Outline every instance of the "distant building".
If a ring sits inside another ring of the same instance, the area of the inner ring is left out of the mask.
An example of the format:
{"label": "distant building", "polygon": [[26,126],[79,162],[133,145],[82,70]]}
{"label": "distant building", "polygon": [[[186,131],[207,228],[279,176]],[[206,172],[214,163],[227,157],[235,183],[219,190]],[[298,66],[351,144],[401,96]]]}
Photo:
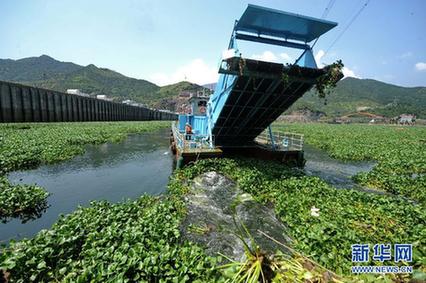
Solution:
{"label": "distant building", "polygon": [[332,119],[329,123],[334,124],[347,124],[351,123],[351,120],[349,118],[345,117],[336,117]]}
{"label": "distant building", "polygon": [[102,100],[109,101],[113,101],[113,98],[108,97],[105,95],[96,95],[96,98]]}
{"label": "distant building", "polygon": [[202,86],[206,88],[208,89],[212,92],[215,90],[216,84],[217,83],[213,83],[209,84],[206,84]]}
{"label": "distant building", "polygon": [[90,97],[90,95],[80,91],[79,89],[67,89],[66,93],[69,94],[77,95],[79,96],[86,97]]}
{"label": "distant building", "polygon": [[188,98],[191,97],[192,93],[188,91],[182,91],[179,93],[179,97],[184,97]]}
{"label": "distant building", "polygon": [[132,100],[128,99],[121,102],[124,104],[138,107],[147,107],[144,104],[138,103]]}
{"label": "distant building", "polygon": [[128,99],[121,102],[124,104],[130,105],[133,106],[137,106],[140,104],[132,100]]}
{"label": "distant building", "polygon": [[194,92],[188,91],[182,91],[179,93],[179,97],[182,98],[199,97],[209,97],[211,93],[212,92],[208,89],[204,88],[203,90],[193,91]]}
{"label": "distant building", "polygon": [[[202,91],[198,91],[196,95],[198,97],[202,98],[206,98],[208,99],[210,95],[210,91],[209,90],[205,91],[206,90],[200,90]],[[193,97],[192,95],[191,97]]]}
{"label": "distant building", "polygon": [[177,114],[169,110],[165,109],[160,109],[157,111],[161,112],[173,114]]}
{"label": "distant building", "polygon": [[67,89],[66,92],[68,94],[73,94],[77,95],[80,94],[80,90],[78,89]]}
{"label": "distant building", "polygon": [[368,122],[371,124],[384,123],[388,120],[385,117],[381,116],[377,116],[373,118]]}
{"label": "distant building", "polygon": [[415,123],[416,116],[412,114],[402,114],[397,118],[397,122],[400,124],[404,124],[411,125]]}

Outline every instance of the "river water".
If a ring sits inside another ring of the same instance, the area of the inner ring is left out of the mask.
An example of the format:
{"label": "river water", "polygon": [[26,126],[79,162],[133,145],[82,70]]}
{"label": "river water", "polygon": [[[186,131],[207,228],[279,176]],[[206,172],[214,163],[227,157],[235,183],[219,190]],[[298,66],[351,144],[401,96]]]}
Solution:
{"label": "river water", "polygon": [[337,188],[358,189],[365,191],[370,191],[361,187],[352,180],[352,176],[353,176],[360,172],[367,172],[372,170],[376,163],[372,161],[354,161],[346,162],[334,159],[328,156],[327,152],[324,151],[307,144],[304,144],[304,156],[306,160],[304,171],[307,175],[317,176],[324,180],[328,183]]}
{"label": "river water", "polygon": [[134,199],[143,194],[155,195],[164,192],[170,175],[173,169],[173,161],[168,147],[170,132],[169,128],[158,131],[136,135],[131,135],[121,143],[108,143],[100,145],[87,145],[85,154],[61,163],[50,165],[45,165],[33,170],[17,171],[9,174],[9,179],[12,183],[35,184],[42,186],[51,193],[48,199],[49,207],[41,217],[23,224],[20,220],[15,219],[5,224],[0,222],[0,243],[6,243],[11,239],[19,239],[32,236],[42,229],[47,229],[58,219],[59,214],[67,214],[75,210],[79,205],[88,206],[91,200],[106,200],[112,202],[117,202],[127,199]]}
{"label": "river water", "polygon": [[[20,239],[33,236],[42,229],[48,229],[58,218],[60,214],[67,214],[72,212],[79,206],[88,206],[92,200],[106,200],[112,202],[117,202],[127,199],[134,199],[143,194],[157,195],[165,191],[168,181],[173,169],[173,160],[168,147],[170,130],[164,128],[163,130],[136,135],[131,135],[121,143],[111,143],[87,146],[85,154],[57,164],[45,165],[33,170],[17,171],[9,174],[9,178],[12,183],[31,184],[37,184],[47,189],[51,194],[48,199],[48,208],[40,218],[23,223],[19,219],[14,219],[7,223],[0,223],[0,243],[6,243],[11,239]],[[357,188],[351,177],[361,171],[369,171],[374,166],[374,162],[343,162],[330,158],[327,153],[305,144],[305,156],[307,160],[304,170],[305,174],[318,176],[337,188]]]}

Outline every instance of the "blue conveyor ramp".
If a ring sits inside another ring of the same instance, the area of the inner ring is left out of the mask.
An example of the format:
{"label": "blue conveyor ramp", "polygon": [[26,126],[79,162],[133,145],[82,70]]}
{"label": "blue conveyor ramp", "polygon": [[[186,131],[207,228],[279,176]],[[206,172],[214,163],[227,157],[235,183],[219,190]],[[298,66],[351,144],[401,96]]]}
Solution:
{"label": "blue conveyor ramp", "polygon": [[[253,144],[255,138],[316,83],[317,78],[326,73],[326,68],[317,68],[310,43],[337,25],[336,23],[253,5],[249,5],[239,20],[235,22],[227,53],[223,59],[219,70],[220,76],[214,92],[208,101],[205,127],[208,127],[204,131],[214,137],[214,145],[221,147],[235,147]],[[300,49],[301,55],[293,64],[289,65],[242,58],[237,46],[237,40],[249,41],[263,44]]]}

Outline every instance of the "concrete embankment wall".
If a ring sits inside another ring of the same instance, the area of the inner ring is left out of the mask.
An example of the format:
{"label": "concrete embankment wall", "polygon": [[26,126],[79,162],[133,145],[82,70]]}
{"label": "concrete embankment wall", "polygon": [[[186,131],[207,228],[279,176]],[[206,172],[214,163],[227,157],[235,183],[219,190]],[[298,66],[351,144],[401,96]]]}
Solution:
{"label": "concrete embankment wall", "polygon": [[132,106],[120,103],[106,101],[94,98],[86,97],[33,87],[23,85],[9,82],[0,81],[0,122],[63,122],[86,121],[137,121],[160,120],[177,120],[177,115],[175,114],[152,110],[148,108]]}

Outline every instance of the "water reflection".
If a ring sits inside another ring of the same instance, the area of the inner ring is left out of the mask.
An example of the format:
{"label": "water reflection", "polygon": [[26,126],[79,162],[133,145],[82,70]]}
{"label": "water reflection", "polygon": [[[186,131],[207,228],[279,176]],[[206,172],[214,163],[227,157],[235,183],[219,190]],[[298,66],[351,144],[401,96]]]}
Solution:
{"label": "water reflection", "polygon": [[0,221],[4,224],[14,219],[16,219],[20,220],[22,224],[23,224],[31,220],[34,220],[40,218],[47,209],[49,205],[48,206],[47,200],[45,200],[30,208],[24,210],[20,210],[16,211],[12,214],[7,216],[3,215],[0,215]]}
{"label": "water reflection", "polygon": [[17,184],[36,184],[45,188],[51,194],[47,201],[50,206],[42,217],[23,224],[19,219],[15,219],[6,224],[0,224],[0,242],[32,236],[42,229],[47,229],[58,219],[59,214],[67,214],[75,210],[79,205],[88,206],[91,200],[106,200],[112,202],[117,202],[128,198],[133,199],[143,194],[155,195],[164,192],[170,175],[172,171],[172,156],[168,154],[169,128],[164,130],[138,135],[131,135],[121,143],[109,143],[101,145],[94,145],[88,146],[85,154],[61,163],[42,166],[33,170],[13,172],[9,174],[10,182]]}
{"label": "water reflection", "polygon": [[304,170],[307,175],[313,175],[321,178],[330,184],[337,188],[359,188],[359,185],[352,180],[352,176],[353,176],[360,172],[367,172],[372,170],[376,163],[371,161],[353,162],[345,162],[331,158],[326,152],[306,144],[304,146],[304,154],[306,162]]}

